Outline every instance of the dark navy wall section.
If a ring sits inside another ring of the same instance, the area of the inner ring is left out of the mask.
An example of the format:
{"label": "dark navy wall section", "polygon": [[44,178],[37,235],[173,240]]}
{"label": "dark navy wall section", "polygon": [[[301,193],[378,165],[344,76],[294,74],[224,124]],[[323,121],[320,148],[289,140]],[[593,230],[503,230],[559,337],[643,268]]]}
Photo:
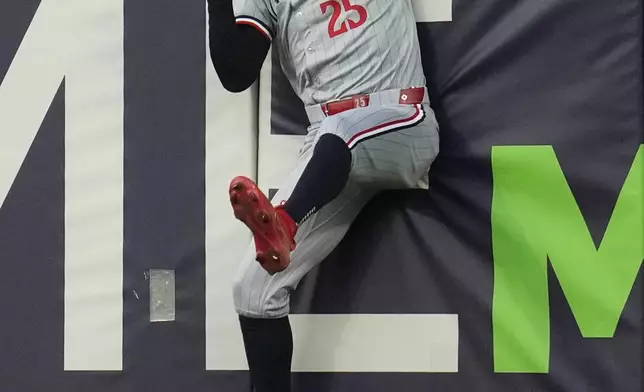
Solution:
{"label": "dark navy wall section", "polygon": [[[204,235],[205,227],[205,16],[203,2],[159,1],[125,1],[125,176],[124,265],[124,367],[128,377],[128,386],[135,390],[177,391],[182,389],[207,391],[207,385],[194,386],[205,374],[205,265]],[[149,282],[144,274],[151,268],[176,270],[176,321],[168,323],[149,323]]]}

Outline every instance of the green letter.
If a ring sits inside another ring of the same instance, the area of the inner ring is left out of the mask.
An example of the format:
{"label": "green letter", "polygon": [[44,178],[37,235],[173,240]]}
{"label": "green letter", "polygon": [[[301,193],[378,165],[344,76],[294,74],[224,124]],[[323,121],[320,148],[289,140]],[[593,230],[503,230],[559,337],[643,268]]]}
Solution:
{"label": "green letter", "polygon": [[640,146],[632,167],[620,193],[600,246],[596,249],[585,222],[552,148],[548,146],[494,147],[492,154],[494,189],[492,208],[492,229],[495,276],[493,306],[494,361],[496,372],[547,373],[549,369],[550,331],[547,265],[549,259],[583,336],[587,338],[610,338],[614,335],[618,322],[644,258],[644,146]]}

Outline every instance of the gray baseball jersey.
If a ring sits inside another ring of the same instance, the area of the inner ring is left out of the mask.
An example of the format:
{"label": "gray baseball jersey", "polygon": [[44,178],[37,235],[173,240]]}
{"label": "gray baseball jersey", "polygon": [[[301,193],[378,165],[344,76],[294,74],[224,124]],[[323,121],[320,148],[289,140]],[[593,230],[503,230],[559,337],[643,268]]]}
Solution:
{"label": "gray baseball jersey", "polygon": [[237,23],[251,24],[268,37],[279,52],[282,68],[297,95],[307,106],[353,95],[397,88],[425,85],[415,19],[410,0],[234,0],[234,7]]}
{"label": "gray baseball jersey", "polygon": [[[303,276],[326,257],[340,241],[361,209],[376,191],[383,189],[426,187],[427,173],[439,151],[438,126],[425,89],[422,101],[406,104],[408,87],[424,86],[425,82],[411,0],[234,0],[237,23],[251,24],[276,43],[283,69],[293,88],[305,104],[311,124],[296,167],[274,197],[274,204],[288,199],[312,155],[313,147],[322,135],[330,133],[343,139],[352,152],[352,165],[348,182],[341,194],[302,223],[295,238],[297,246],[291,255],[291,263],[286,270],[271,276],[255,261],[255,245],[251,242],[234,284],[233,293],[236,312],[249,317],[276,318],[288,315],[290,292],[295,289]],[[320,109],[322,102],[369,93],[368,105],[359,98],[355,98],[358,107],[329,116]]]}

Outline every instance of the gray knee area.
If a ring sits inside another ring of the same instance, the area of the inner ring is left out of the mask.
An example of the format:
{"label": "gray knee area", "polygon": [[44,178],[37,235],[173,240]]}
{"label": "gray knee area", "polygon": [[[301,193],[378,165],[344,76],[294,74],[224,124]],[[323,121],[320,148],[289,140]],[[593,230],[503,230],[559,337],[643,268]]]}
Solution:
{"label": "gray knee area", "polygon": [[280,318],[288,315],[289,311],[289,298],[287,290],[276,285],[269,284],[272,279],[276,279],[277,275],[271,277],[253,260],[253,264],[248,265],[246,271],[239,275],[233,284],[233,295],[235,311],[240,315],[251,318]]}

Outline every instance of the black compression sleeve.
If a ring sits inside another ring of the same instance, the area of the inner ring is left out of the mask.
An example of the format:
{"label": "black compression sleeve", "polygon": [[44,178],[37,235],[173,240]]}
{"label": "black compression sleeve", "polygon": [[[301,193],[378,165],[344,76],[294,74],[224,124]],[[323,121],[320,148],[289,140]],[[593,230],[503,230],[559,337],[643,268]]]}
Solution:
{"label": "black compression sleeve", "polygon": [[209,34],[211,58],[222,85],[230,92],[241,92],[250,87],[257,79],[270,47],[270,41],[261,33],[252,26],[236,24],[231,0],[208,0],[209,26]]}

